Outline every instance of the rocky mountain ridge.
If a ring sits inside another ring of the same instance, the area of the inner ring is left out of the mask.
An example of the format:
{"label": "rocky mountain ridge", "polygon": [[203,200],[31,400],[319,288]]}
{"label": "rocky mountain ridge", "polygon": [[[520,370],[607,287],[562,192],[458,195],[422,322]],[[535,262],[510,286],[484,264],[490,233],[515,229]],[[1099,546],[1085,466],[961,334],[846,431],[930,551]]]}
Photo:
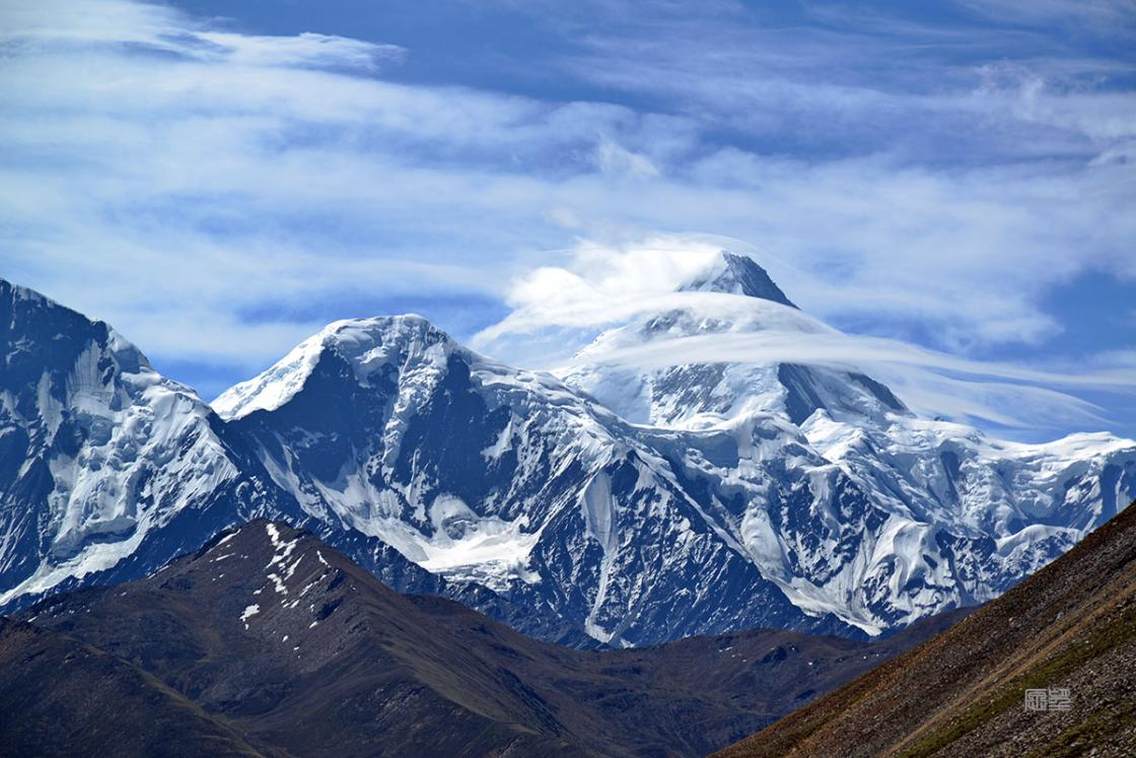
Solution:
{"label": "rocky mountain ridge", "polygon": [[792,364],[692,363],[640,370],[604,360],[613,351],[702,333],[807,332],[831,329],[801,312],[751,259],[729,255],[683,289],[697,306],[643,317],[601,336],[563,376],[515,369],[478,355],[418,316],[338,321],[303,343],[267,371],[221,395],[210,408],[187,389],[156,375],[139,352],[110,329],[26,290],[4,283],[0,299],[6,354],[0,379],[0,435],[5,470],[0,472],[0,605],[23,605],[45,592],[142,576],[232,524],[263,515],[308,528],[400,591],[446,594],[542,638],[580,644],[635,645],[761,626],[860,636],[879,634],[947,609],[988,600],[1069,548],[1136,494],[1136,442],[1085,434],[1043,446],[999,442],[970,427],[915,417],[887,387],[867,376],[837,367]]}

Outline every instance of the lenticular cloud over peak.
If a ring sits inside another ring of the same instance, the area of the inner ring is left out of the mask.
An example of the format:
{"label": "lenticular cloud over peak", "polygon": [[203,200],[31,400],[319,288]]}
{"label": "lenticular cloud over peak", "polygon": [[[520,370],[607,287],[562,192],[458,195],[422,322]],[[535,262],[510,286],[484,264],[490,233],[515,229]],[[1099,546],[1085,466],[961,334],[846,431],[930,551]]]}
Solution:
{"label": "lenticular cloud over peak", "polygon": [[[619,249],[583,243],[566,266],[539,269],[515,281],[509,293],[514,312],[474,337],[473,345],[484,352],[524,364],[546,367],[561,375],[572,374],[588,363],[654,370],[690,363],[809,364],[878,375],[910,391],[911,405],[925,415],[998,426],[1013,433],[1077,424],[1095,429],[1107,423],[1101,408],[1078,397],[1082,391],[1127,392],[1134,384],[1128,372],[1109,369],[1068,373],[964,358],[890,338],[852,334],[836,329],[797,307],[754,256],[729,251],[716,243],[684,237],[665,237]],[[650,341],[640,339],[644,322],[656,325]],[[685,328],[662,328],[666,322],[686,321]],[[802,272],[789,270],[796,282],[806,278]]]}

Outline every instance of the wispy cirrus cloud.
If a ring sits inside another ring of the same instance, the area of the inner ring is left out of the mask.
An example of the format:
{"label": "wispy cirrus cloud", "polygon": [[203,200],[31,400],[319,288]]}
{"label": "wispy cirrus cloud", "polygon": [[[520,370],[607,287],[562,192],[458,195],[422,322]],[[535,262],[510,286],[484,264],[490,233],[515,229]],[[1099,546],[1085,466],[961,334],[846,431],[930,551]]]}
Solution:
{"label": "wispy cirrus cloud", "polygon": [[[212,367],[200,375],[209,394],[265,365],[327,319],[383,311],[414,298],[451,304],[428,314],[467,337],[517,307],[507,361],[537,363],[544,350],[513,329],[527,315],[513,284],[535,270],[578,270],[581,239],[601,251],[645,240],[718,234],[752,251],[807,310],[852,332],[909,341],[967,359],[996,359],[1004,346],[1030,345],[1042,352],[1054,334],[1079,327],[1048,309],[1044,299],[1090,270],[1136,279],[1130,248],[1136,222],[1128,212],[1134,184],[1131,59],[1085,33],[1073,40],[1040,17],[1007,22],[994,12],[952,5],[934,21],[888,7],[809,4],[804,10],[723,2],[680,7],[672,3],[484,4],[465,35],[438,44],[437,16],[397,2],[372,9],[383,36],[360,40],[357,12],[335,27],[335,1],[321,4],[287,33],[238,7],[232,22],[125,0],[6,5],[0,12],[4,60],[0,114],[0,236],[3,274],[112,322],[159,360]],[[627,281],[669,267],[663,254],[599,291],[621,310]],[[511,26],[530,30],[489,46],[483,35]],[[465,19],[470,6],[444,3],[441,12]],[[1118,338],[1086,351],[1125,348]],[[579,340],[596,327],[576,326]]]}
{"label": "wispy cirrus cloud", "polygon": [[1038,25],[1046,25],[1056,22],[1077,22],[1090,25],[1093,32],[1110,36],[1136,36],[1136,31],[1132,26],[1132,5],[1126,0],[1042,0],[1031,3],[1017,3],[1012,0],[955,0],[958,4],[975,12],[996,19]]}

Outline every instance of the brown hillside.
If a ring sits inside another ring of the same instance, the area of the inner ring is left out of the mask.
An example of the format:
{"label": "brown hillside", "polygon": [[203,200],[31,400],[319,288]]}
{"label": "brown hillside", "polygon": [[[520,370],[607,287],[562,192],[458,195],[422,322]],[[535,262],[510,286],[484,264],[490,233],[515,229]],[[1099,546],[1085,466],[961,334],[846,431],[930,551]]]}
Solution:
{"label": "brown hillside", "polygon": [[[36,631],[58,647],[51,666],[0,668],[0,689],[9,723],[23,728],[18,754],[107,755],[104,734],[127,733],[137,745],[109,751],[119,755],[153,755],[152,740],[162,744],[166,727],[131,718],[137,698],[150,698],[156,719],[177,706],[167,719],[190,737],[211,728],[259,751],[308,756],[601,755],[701,756],[750,733],[945,628],[959,613],[933,618],[888,639],[870,643],[767,629],[691,639],[653,648],[594,652],[540,643],[448,600],[397,595],[369,573],[311,535],[259,520],[219,537],[208,546],[137,582],[57,596],[26,612],[28,623],[11,627]],[[90,651],[122,684],[102,689],[98,711],[89,715],[91,686],[70,687],[70,668],[53,664],[71,655],[72,648]],[[52,699],[50,720],[37,717],[44,710],[19,698],[23,690]],[[18,645],[10,660],[23,661],[27,645]],[[56,725],[73,721],[80,726],[62,733]],[[184,747],[189,754],[221,753]],[[0,652],[7,642],[0,627]]]}
{"label": "brown hillside", "polygon": [[[1003,755],[1007,756],[1136,755],[1136,508],[1130,507],[1092,534],[1068,554],[942,634],[722,752],[719,756],[850,756]],[[1071,700],[1069,710],[1026,710],[1024,701],[1026,689],[1068,688]]]}

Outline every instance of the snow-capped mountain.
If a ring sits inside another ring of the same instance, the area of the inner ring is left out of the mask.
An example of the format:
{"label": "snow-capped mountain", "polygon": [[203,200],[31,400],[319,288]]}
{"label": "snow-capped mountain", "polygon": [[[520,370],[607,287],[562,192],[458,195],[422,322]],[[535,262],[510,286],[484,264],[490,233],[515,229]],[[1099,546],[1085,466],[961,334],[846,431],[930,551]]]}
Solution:
{"label": "snow-capped mountain", "polygon": [[[518,605],[550,609],[603,642],[652,643],[692,633],[765,625],[854,633],[854,627],[825,609],[813,614],[793,604],[747,555],[718,514],[708,514],[667,457],[687,446],[682,440],[651,438],[549,375],[508,368],[469,351],[421,318],[405,316],[335,323],[302,344],[266,373],[225,393],[214,405],[244,438],[257,442],[261,461],[280,487],[295,495],[307,513],[381,539],[418,564],[451,580],[481,582]],[[780,470],[752,475],[767,486],[808,490],[805,471]],[[824,498],[840,497],[838,484]]]}
{"label": "snow-capped mountain", "polygon": [[[751,259],[727,254],[689,290],[751,295],[752,303],[730,302],[709,316],[704,308],[677,310],[646,316],[603,334],[581,352],[575,365],[564,373],[565,380],[639,423],[678,429],[705,430],[731,426],[756,414],[771,413],[792,423],[819,457],[838,466],[874,503],[896,519],[883,538],[897,543],[891,550],[901,559],[892,581],[921,577],[935,587],[956,586],[955,602],[982,601],[1060,554],[1127,503],[1136,489],[1136,443],[1106,434],[1079,434],[1047,444],[1018,444],[990,438],[978,429],[951,422],[918,418],[883,384],[863,374],[816,365],[720,363],[685,363],[644,371],[608,361],[610,355],[672,339],[708,333],[740,333],[774,329],[781,335],[819,333],[830,328],[800,312]],[[971,542],[961,552],[951,545],[957,538]],[[871,585],[870,573],[857,580]],[[738,281],[755,283],[743,288]]]}
{"label": "snow-capped mountain", "polygon": [[[887,387],[860,373],[786,363],[671,362],[663,368],[644,370],[636,365],[635,357],[653,358],[658,352],[674,352],[672,340],[713,335],[725,337],[765,331],[782,337],[836,334],[834,329],[797,309],[752,259],[725,253],[707,272],[679,290],[697,296],[688,298],[689,305],[640,316],[617,328],[604,332],[579,353],[570,368],[559,373],[566,383],[589,394],[625,418],[641,425],[692,430],[716,426],[727,420],[762,412],[776,414],[799,426],[818,409],[859,420],[880,418],[907,410]],[[630,353],[632,359],[618,362],[612,358]]]}
{"label": "snow-capped mountain", "polygon": [[989,440],[972,428],[917,419],[885,385],[859,373],[806,365],[685,364],[644,372],[605,361],[614,352],[680,336],[761,329],[823,333],[831,328],[799,311],[761,268],[746,257],[728,255],[682,289],[699,295],[692,308],[650,315],[599,336],[561,383],[546,375],[507,368],[464,349],[422,319],[407,317],[334,323],[262,375],[233,389],[214,402],[218,411],[260,445],[260,457],[281,487],[296,494],[306,511],[380,537],[427,570],[486,584],[518,603],[551,608],[602,641],[638,644],[751,623],[875,633],[951,606],[987,599],[1062,552],[1115,509],[1116,494],[1132,491],[1136,445],[1104,436],[1075,438],[1048,446],[1022,446]]}
{"label": "snow-capped mountain", "polygon": [[[221,526],[261,514],[304,525],[400,590],[445,593],[541,637],[569,638],[573,628],[609,644],[646,644],[693,634],[770,626],[853,635],[874,634],[950,607],[989,599],[1068,548],[1136,494],[1136,442],[1085,434],[1042,446],[996,441],[969,427],[918,418],[883,384],[855,371],[814,365],[696,362],[645,369],[609,356],[663,349],[670,338],[774,329],[781,333],[825,333],[832,328],[800,311],[753,260],[728,254],[682,289],[689,306],[647,315],[603,334],[560,376],[511,368],[470,351],[418,316],[337,321],[304,342],[264,373],[223,393],[209,410],[192,392],[159,377],[114,333],[67,310],[51,327],[19,305],[39,297],[9,286],[3,409],[3,523],[1,603],[116,564],[139,573],[206,539]],[[56,417],[87,419],[81,449],[68,442]],[[67,333],[75,348],[54,345],[55,333]]]}
{"label": "snow-capped mountain", "polygon": [[[248,476],[221,423],[209,407],[190,390],[158,375],[139,351],[102,322],[94,322],[31,291],[0,281],[0,341],[3,345],[0,390],[0,603],[53,588],[61,582],[112,569],[150,546],[143,544],[163,532],[162,558],[196,544],[181,544],[176,529],[165,529],[178,520],[199,520],[205,532],[262,509],[267,493],[256,479]],[[218,519],[214,512],[231,508],[229,515]]]}
{"label": "snow-capped mountain", "polygon": [[514,624],[552,638],[564,638],[568,626],[554,617],[509,604],[486,589],[469,583],[451,584],[419,567],[382,541],[333,523],[318,522],[301,509],[292,494],[276,486],[244,439],[191,390],[157,374],[141,352],[104,323],[91,320],[32,291],[0,280],[0,342],[5,347],[0,368],[0,608],[21,606],[42,595],[83,584],[116,582],[144,576],[179,554],[196,549],[223,528],[256,517],[280,518],[322,533],[389,584],[405,591],[448,594]]}

